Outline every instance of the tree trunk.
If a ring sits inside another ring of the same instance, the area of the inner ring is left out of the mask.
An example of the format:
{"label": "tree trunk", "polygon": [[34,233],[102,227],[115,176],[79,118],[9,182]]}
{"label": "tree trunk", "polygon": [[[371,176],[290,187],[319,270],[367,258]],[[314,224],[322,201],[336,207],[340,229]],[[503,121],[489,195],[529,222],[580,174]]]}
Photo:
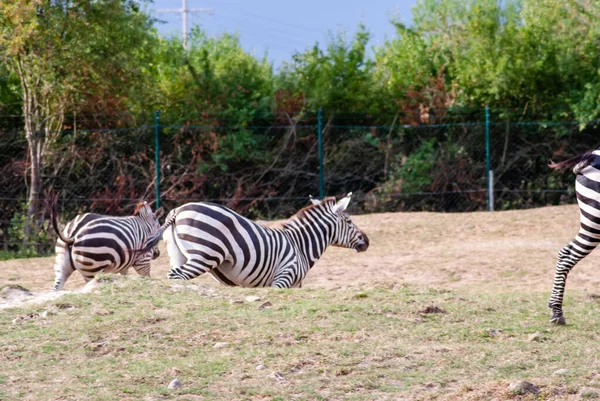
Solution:
{"label": "tree trunk", "polygon": [[24,245],[31,241],[33,235],[37,234],[38,228],[38,217],[40,210],[41,178],[41,164],[43,139],[39,132],[27,132],[27,138],[31,163],[30,170],[30,184],[28,196],[28,204],[26,220],[24,231]]}

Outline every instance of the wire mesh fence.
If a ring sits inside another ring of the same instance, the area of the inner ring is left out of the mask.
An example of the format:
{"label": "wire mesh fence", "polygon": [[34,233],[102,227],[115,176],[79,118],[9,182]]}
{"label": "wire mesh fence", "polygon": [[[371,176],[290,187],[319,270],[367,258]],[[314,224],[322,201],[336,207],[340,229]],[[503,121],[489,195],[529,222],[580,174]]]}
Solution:
{"label": "wire mesh fence", "polygon": [[[151,121],[146,125],[120,121],[82,129],[67,123],[64,130],[45,137],[42,168],[42,187],[59,193],[60,221],[65,222],[78,214],[91,212],[112,215],[130,215],[139,200],[157,201],[167,210],[190,201],[209,201],[223,204],[251,218],[271,219],[288,216],[308,204],[308,195],[318,196],[321,184],[326,195],[339,195],[354,192],[351,213],[410,211],[462,212],[493,209],[500,210],[573,202],[574,198],[572,174],[551,172],[547,167],[548,158],[565,158],[597,146],[597,129],[591,125],[583,129],[575,122],[523,122],[492,113],[487,121],[483,112],[447,115],[442,123],[411,125],[397,123],[397,116],[374,118],[370,116],[330,117],[320,122],[315,115],[292,119],[262,119],[263,125],[235,125],[197,123],[170,124]],[[47,207],[36,215],[38,233],[27,240],[23,234],[29,190],[30,158],[25,133],[14,119],[0,117],[0,182],[4,191],[0,196],[0,249],[13,252],[33,245],[38,253],[50,252],[53,242]],[[319,153],[319,126],[322,134],[323,157]],[[319,172],[321,161],[324,167],[322,183]],[[488,168],[494,172],[491,184]]]}

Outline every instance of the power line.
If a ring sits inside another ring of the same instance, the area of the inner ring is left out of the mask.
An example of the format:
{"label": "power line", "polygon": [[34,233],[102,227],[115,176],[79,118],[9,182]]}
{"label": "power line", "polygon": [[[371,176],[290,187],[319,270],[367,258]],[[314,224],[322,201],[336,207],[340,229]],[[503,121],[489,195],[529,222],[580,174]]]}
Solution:
{"label": "power line", "polygon": [[182,0],[182,7],[178,9],[159,9],[155,11],[158,13],[178,13],[182,14],[182,39],[184,47],[187,51],[188,27],[188,13],[200,13],[205,12],[210,15],[214,15],[215,9],[213,8],[188,8],[187,4],[187,0]]}

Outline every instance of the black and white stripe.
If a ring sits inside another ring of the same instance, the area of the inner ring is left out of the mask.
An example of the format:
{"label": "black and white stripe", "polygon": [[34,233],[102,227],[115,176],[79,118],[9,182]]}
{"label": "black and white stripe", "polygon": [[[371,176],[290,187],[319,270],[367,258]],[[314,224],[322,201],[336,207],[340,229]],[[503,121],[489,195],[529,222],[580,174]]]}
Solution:
{"label": "black and white stripe", "polygon": [[52,224],[58,236],[55,248],[56,253],[54,269],[55,273],[55,280],[53,291],[61,290],[68,279],[75,270],[79,271],[87,282],[91,280],[100,272],[108,272],[126,274],[131,266],[142,276],[150,276],[150,261],[160,255],[159,251],[156,245],[162,233],[158,220],[158,212],[154,214],[147,202],[138,204],[134,216],[118,217],[95,214],[88,214],[80,215],[69,222],[61,233],[56,220],[56,210],[52,210]]}
{"label": "black and white stripe", "polygon": [[261,226],[223,206],[209,203],[188,203],[170,212],[169,216],[176,212],[175,223],[163,235],[172,268],[168,274],[168,278],[189,280],[209,271],[218,281],[231,286],[258,287],[270,286],[282,288],[300,287],[309,270],[329,245],[351,248],[361,252],[366,250],[369,244],[367,236],[355,226],[344,212],[350,200],[350,194],[338,202],[333,197],[320,201],[313,201],[313,205],[301,210],[285,223],[282,228],[268,228]]}
{"label": "black and white stripe", "polygon": [[571,269],[581,260],[593,251],[600,242],[600,149],[585,153],[576,157],[560,163],[549,163],[551,168],[563,169],[572,167],[576,177],[575,189],[580,212],[580,228],[576,237],[563,248],[559,252],[552,292],[549,303],[552,313],[551,323],[562,325],[566,323],[563,313],[562,306],[567,276]]}

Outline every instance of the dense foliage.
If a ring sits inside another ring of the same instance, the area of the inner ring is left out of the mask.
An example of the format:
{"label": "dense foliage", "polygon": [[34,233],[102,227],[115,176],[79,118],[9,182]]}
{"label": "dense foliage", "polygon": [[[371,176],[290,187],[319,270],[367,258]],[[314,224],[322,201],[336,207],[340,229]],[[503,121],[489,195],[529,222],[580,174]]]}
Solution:
{"label": "dense foliage", "polygon": [[152,198],[154,190],[154,111],[159,109],[161,187],[167,207],[192,199],[216,199],[253,216],[274,216],[288,213],[304,203],[300,198],[318,194],[317,113],[322,110],[327,194],[359,193],[363,210],[475,210],[485,208],[485,106],[490,108],[491,162],[496,175],[496,207],[504,208],[561,201],[561,195],[536,195],[537,189],[563,190],[571,177],[551,175],[544,167],[548,157],[564,157],[595,145],[600,106],[600,3],[593,0],[506,0],[420,0],[413,10],[413,22],[409,27],[392,20],[397,34],[380,46],[370,48],[368,27],[360,25],[354,37],[332,33],[330,40],[294,54],[275,71],[266,57],[258,58],[243,49],[238,36],[226,33],[212,38],[197,28],[192,31],[187,52],[178,38],[162,38],[137,2],[126,0],[8,1],[0,3],[0,183],[6,190],[0,209],[0,235],[6,243],[32,240],[20,230],[34,217],[44,228],[45,214],[31,209],[31,199],[42,196],[40,189],[55,188],[63,194],[63,206],[70,214],[88,210],[124,214],[134,198]]}

